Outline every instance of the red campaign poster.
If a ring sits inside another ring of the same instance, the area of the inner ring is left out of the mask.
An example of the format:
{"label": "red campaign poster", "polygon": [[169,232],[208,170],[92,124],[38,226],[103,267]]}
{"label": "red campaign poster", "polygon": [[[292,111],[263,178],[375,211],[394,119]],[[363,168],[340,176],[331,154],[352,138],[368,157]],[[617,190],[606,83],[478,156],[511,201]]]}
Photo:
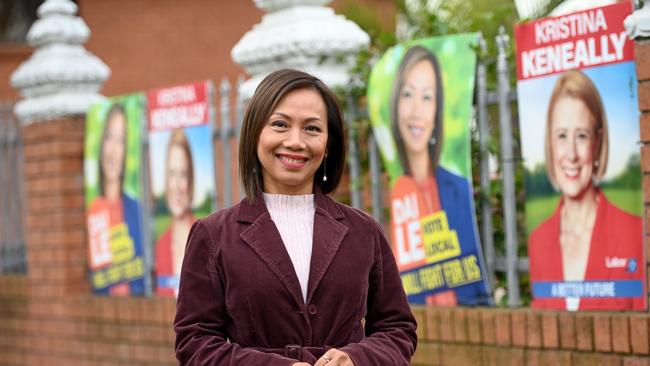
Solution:
{"label": "red campaign poster", "polygon": [[524,162],[530,276],[534,308],[569,310],[645,310],[647,305],[646,264],[643,241],[643,201],[641,183],[639,136],[639,118],[636,71],[632,41],[628,39],[622,22],[633,11],[631,2],[620,2],[612,5],[541,19],[516,26],[515,31],[521,143]]}
{"label": "red campaign poster", "polygon": [[586,68],[634,60],[633,42],[629,41],[623,23],[624,19],[632,12],[632,3],[624,2],[617,4],[556,17],[546,18],[532,22],[522,24],[515,27],[515,39],[517,51],[517,80],[523,80],[560,73],[568,70]]}
{"label": "red campaign poster", "polygon": [[149,131],[153,132],[163,130],[167,130],[208,124],[209,118],[209,104],[208,100],[209,90],[209,83],[205,82],[196,83],[153,90],[147,93],[148,105],[148,111]]}
{"label": "red campaign poster", "polygon": [[149,160],[151,176],[151,190],[154,200],[153,211],[154,221],[153,236],[155,240],[153,249],[156,277],[156,294],[163,296],[177,296],[180,272],[185,246],[190,229],[194,221],[206,216],[214,209],[215,191],[214,152],[212,136],[212,129],[214,113],[212,93],[213,87],[210,81],[196,83],[176,86],[151,91],[147,94],[149,123]]}

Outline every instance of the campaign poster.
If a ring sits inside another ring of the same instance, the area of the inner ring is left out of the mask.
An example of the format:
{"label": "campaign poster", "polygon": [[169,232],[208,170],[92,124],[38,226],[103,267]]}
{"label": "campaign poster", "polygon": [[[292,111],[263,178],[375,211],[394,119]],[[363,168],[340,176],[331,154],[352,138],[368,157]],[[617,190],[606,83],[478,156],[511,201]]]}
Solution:
{"label": "campaign poster", "polygon": [[141,131],[143,127],[144,111],[144,95],[139,93],[112,98],[94,105],[89,110],[87,116],[84,154],[85,200],[87,215],[88,253],[90,272],[90,282],[95,293],[105,295],[127,296],[145,294],[145,266],[143,254],[142,223],[141,211],[142,205],[141,172]]}
{"label": "campaign poster", "polygon": [[151,91],[147,93],[148,106],[149,156],[153,199],[154,231],[153,235],[155,239],[154,258],[156,278],[156,294],[163,296],[177,296],[181,265],[189,231],[195,220],[204,217],[212,211],[215,200],[215,182],[213,136],[212,130],[214,111],[212,101],[212,84],[207,81],[191,84],[175,86]]}
{"label": "campaign poster", "polygon": [[463,305],[490,304],[490,293],[477,231],[472,189],[470,153],[470,128],[475,77],[476,57],[473,48],[477,41],[477,34],[458,34],[449,36],[420,39],[391,48],[380,59],[371,72],[367,94],[369,112],[374,135],[378,144],[384,165],[390,176],[390,229],[392,246],[404,288],[410,302],[414,304]]}
{"label": "campaign poster", "polygon": [[633,46],[624,29],[623,20],[633,11],[631,2],[621,2],[616,4],[528,22],[515,27],[520,130],[525,172],[526,209],[531,282],[534,308],[574,311],[587,310],[646,310],[646,264],[643,241],[643,202],[641,182],[637,85]]}

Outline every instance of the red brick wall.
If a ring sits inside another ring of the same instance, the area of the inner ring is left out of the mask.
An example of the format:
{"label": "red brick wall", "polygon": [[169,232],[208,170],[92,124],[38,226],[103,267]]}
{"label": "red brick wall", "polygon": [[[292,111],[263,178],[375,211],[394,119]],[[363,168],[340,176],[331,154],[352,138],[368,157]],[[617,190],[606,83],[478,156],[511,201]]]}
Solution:
{"label": "red brick wall", "polygon": [[[650,255],[650,240],[647,239],[650,234],[650,40],[645,40],[635,42],[635,57],[637,69],[639,108],[641,112],[640,121],[641,164],[643,176],[643,184],[645,208],[646,261]],[[647,288],[650,289],[650,261],[647,261],[649,265],[646,272],[647,280]]]}
{"label": "red brick wall", "polygon": [[248,30],[261,19],[262,13],[251,1],[194,0],[190,1],[164,0],[116,0],[104,1],[80,0],[80,15],[88,25],[92,33],[86,47],[106,63],[113,71],[103,89],[104,95],[113,95],[205,79],[211,79],[218,82],[225,76],[235,83],[238,75],[245,73],[230,58],[230,50]]}
{"label": "red brick wall", "polygon": [[13,100],[17,99],[19,97],[19,93],[10,86],[9,80],[10,76],[32,53],[32,48],[24,44],[6,44],[0,43],[0,101]]}
{"label": "red brick wall", "polygon": [[576,313],[541,311],[525,309],[471,308],[429,308],[413,308],[418,320],[419,347],[413,360],[412,365],[480,365],[484,366],[511,365],[650,365],[649,313],[608,313],[604,312]]}
{"label": "red brick wall", "polygon": [[171,327],[175,306],[174,299],[156,298],[133,298],[99,297],[83,294],[61,298],[30,297],[23,289],[30,288],[25,277],[0,277],[0,365],[82,365],[86,366],[151,365],[176,365],[173,349],[173,331]]}

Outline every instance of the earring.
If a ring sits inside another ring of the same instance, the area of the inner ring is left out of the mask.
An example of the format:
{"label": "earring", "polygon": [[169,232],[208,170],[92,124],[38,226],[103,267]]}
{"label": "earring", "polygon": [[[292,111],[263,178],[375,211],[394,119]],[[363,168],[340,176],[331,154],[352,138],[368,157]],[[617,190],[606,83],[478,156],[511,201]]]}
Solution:
{"label": "earring", "polygon": [[436,138],[433,136],[432,136],[429,141],[430,146],[431,145],[435,145],[436,143]]}
{"label": "earring", "polygon": [[323,182],[326,182],[327,181],[326,170],[326,161],[327,157],[326,155],[323,163],[324,170],[323,168],[323,179],[322,177]]}
{"label": "earring", "polygon": [[599,167],[599,160],[595,160],[594,163],[594,167],[597,167],[595,168]]}

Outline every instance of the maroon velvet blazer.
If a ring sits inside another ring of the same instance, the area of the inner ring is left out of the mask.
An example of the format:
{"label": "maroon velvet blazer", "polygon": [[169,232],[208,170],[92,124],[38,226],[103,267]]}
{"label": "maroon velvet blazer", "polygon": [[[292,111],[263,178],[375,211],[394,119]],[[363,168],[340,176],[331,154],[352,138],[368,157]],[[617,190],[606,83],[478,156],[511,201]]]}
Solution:
{"label": "maroon velvet blazer", "polygon": [[174,326],[176,333],[176,355],[182,365],[291,365],[299,360],[313,364],[329,347],[339,348],[350,356],[356,366],[373,365],[408,365],[417,343],[416,322],[408,305],[390,246],[380,226],[367,214],[334,201],[320,192],[316,192],[313,243],[306,305],[290,258],[260,194],[253,205],[244,200],[234,206],[215,213],[195,223],[190,233],[183,264]]}

